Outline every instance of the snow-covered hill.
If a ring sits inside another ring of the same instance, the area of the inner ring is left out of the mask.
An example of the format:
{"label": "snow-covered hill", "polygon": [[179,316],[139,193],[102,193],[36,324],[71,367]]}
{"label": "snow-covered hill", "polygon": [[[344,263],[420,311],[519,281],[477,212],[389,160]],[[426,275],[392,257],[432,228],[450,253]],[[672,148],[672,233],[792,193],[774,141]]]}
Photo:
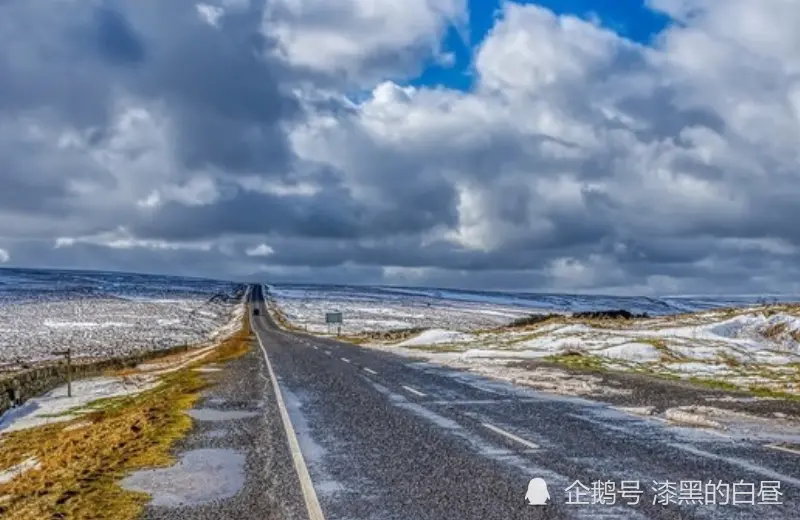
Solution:
{"label": "snow-covered hill", "polygon": [[243,310],[232,298],[241,287],[229,282],[162,276],[116,273],[3,269],[0,273],[0,369],[12,370],[24,364],[53,358],[52,351],[72,348],[75,357],[103,357],[127,355],[138,351],[163,349],[178,345],[207,342],[239,321]]}

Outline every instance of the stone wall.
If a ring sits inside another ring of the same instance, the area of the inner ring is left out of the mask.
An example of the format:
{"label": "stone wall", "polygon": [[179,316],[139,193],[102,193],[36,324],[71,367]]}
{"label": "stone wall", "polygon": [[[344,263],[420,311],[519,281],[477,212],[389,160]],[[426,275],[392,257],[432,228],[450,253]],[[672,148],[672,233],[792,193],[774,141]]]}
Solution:
{"label": "stone wall", "polygon": [[[22,401],[41,395],[67,382],[67,366],[65,361],[60,363],[26,369],[6,376],[0,379],[0,414],[12,407],[13,403],[14,389],[19,388]],[[130,356],[92,361],[82,360],[72,360],[72,380],[102,375],[106,370],[116,370],[134,367],[141,363],[169,355],[189,351],[192,347],[182,345],[163,350],[146,352]]]}

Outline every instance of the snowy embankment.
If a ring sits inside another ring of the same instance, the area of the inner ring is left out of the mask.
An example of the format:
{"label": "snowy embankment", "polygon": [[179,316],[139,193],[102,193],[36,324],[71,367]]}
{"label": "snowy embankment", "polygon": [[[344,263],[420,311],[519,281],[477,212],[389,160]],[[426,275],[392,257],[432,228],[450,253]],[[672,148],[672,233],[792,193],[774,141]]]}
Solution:
{"label": "snowy embankment", "polygon": [[[276,301],[291,323],[317,333],[325,332],[324,311],[341,310],[344,315],[343,335],[360,337],[360,344],[404,354],[425,357],[433,361],[487,373],[507,371],[508,366],[520,360],[575,361],[598,368],[652,373],[680,378],[693,378],[733,387],[766,389],[800,394],[800,306],[790,304],[754,306],[630,320],[590,320],[571,317],[566,312],[536,324],[514,328],[505,326],[515,318],[529,314],[529,310],[507,305],[460,301],[434,300],[407,295],[404,299],[363,297],[351,292],[347,298],[331,292],[313,293],[306,288],[301,297],[293,290],[271,288]],[[382,339],[371,331],[405,328],[428,329],[397,339]]]}

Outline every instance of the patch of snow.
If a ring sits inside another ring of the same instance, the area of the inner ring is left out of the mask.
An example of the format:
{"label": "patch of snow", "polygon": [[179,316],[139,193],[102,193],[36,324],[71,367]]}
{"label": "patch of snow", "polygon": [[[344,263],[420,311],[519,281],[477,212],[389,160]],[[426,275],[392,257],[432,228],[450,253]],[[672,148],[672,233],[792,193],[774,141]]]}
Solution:
{"label": "patch of snow", "polygon": [[601,350],[595,351],[595,354],[613,359],[619,359],[637,362],[653,362],[661,359],[662,353],[651,344],[631,342],[609,347]]}
{"label": "patch of snow", "polygon": [[723,364],[709,364],[698,362],[678,362],[674,363],[668,363],[664,365],[667,370],[677,372],[689,374],[723,374],[731,372],[731,368]]}
{"label": "patch of snow", "polygon": [[40,469],[41,465],[35,457],[31,457],[18,464],[0,472],[0,484],[5,484],[18,477],[30,470]]}
{"label": "patch of snow", "polygon": [[667,419],[673,422],[693,426],[721,429],[722,425],[718,422],[710,419],[702,415],[675,408],[671,408],[666,410],[664,414]]}
{"label": "patch of snow", "polygon": [[31,399],[20,407],[10,409],[0,416],[0,434],[15,431],[31,428],[58,422],[69,421],[85,413],[81,408],[98,399],[133,395],[150,389],[158,385],[153,377],[106,377],[80,380],[72,382],[72,397],[67,397],[67,384],[59,387],[43,396]]}
{"label": "patch of snow", "polygon": [[461,354],[461,359],[499,359],[504,358],[527,359],[536,359],[550,356],[552,352],[537,350],[513,350],[509,351],[503,350],[494,350],[470,349]]}
{"label": "patch of snow", "polygon": [[633,407],[624,407],[618,406],[611,408],[627,413],[639,416],[650,416],[654,414],[655,407],[651,406]]}
{"label": "patch of snow", "polygon": [[465,334],[460,332],[440,329],[427,330],[416,336],[395,345],[401,347],[406,346],[429,345],[470,342],[475,339],[475,335]]}

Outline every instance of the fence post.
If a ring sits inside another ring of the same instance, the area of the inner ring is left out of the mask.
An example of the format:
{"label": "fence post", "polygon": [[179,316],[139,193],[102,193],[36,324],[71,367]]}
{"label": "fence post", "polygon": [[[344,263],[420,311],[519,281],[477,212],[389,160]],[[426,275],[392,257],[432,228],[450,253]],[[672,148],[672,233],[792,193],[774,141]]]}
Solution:
{"label": "fence post", "polygon": [[67,372],[66,374],[68,390],[68,397],[72,397],[72,389],[71,385],[72,381],[71,353],[71,348],[64,351],[52,352],[52,355],[65,356],[67,364]]}
{"label": "fence post", "polygon": [[72,385],[71,387],[72,379],[71,354],[71,348],[66,350],[67,370],[67,377],[68,393],[68,397],[72,397]]}

